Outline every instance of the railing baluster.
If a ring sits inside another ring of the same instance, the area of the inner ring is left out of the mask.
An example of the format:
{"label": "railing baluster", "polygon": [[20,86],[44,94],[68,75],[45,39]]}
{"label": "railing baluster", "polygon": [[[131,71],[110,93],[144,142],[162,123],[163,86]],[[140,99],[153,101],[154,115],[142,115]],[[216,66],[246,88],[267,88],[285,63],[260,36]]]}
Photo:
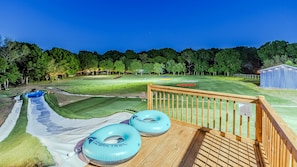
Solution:
{"label": "railing baluster", "polygon": [[235,135],[235,131],[236,119],[236,101],[233,101],[233,135]]}
{"label": "railing baluster", "polygon": [[183,113],[184,107],[184,96],[182,93],[181,98],[181,113],[180,117],[183,122],[183,115],[184,111]]}
{"label": "railing baluster", "polygon": [[215,129],[216,125],[216,98],[213,98],[213,129]]}
{"label": "railing baluster", "polygon": [[191,109],[190,113],[191,111],[190,117],[192,125],[193,123],[193,113],[194,103],[194,99],[192,98],[194,98],[192,94],[191,97]]}
{"label": "railing baluster", "polygon": [[186,95],[186,121],[188,124],[188,95]]}
{"label": "railing baluster", "polygon": [[154,92],[155,96],[155,109],[158,110],[158,92],[156,91]]}
{"label": "railing baluster", "polygon": [[159,97],[160,95],[159,99],[159,103],[160,111],[161,111],[165,110],[161,107],[163,107],[162,104],[163,100],[161,100],[165,97],[162,96],[162,92],[159,92]]}
{"label": "railing baluster", "polygon": [[242,136],[242,115],[240,115],[239,118],[239,135]]}
{"label": "railing baluster", "polygon": [[[269,149],[270,147],[269,152],[269,161],[272,162],[272,158],[273,150],[272,151],[273,147],[273,142],[271,138],[272,138],[273,132],[272,125],[270,121],[269,123]],[[272,163],[271,165],[273,165]]]}
{"label": "railing baluster", "polygon": [[275,134],[276,132],[274,128],[272,128],[272,153],[271,157],[272,163],[271,164],[272,166],[276,166],[276,161],[275,163],[276,159],[275,161],[276,158],[272,158],[274,157],[272,156],[276,154],[276,141]]}
{"label": "railing baluster", "polygon": [[210,127],[209,123],[210,125],[210,98],[208,98],[207,103],[208,103],[207,107],[208,105],[207,112],[207,127],[209,128]]}
{"label": "railing baluster", "polygon": [[249,117],[247,117],[247,121],[248,119],[247,124],[247,138],[250,138],[251,136],[251,118]]}
{"label": "railing baluster", "polygon": [[204,97],[202,97],[202,119],[201,126],[204,126]]}
{"label": "railing baluster", "polygon": [[176,119],[179,120],[178,118],[179,106],[179,94],[177,94],[176,99],[176,109],[177,107],[176,112]]}
{"label": "railing baluster", "polygon": [[[280,157],[280,152],[281,154],[280,149],[280,138],[278,134],[276,137],[276,153],[277,153],[276,157]],[[279,161],[279,159],[278,158],[274,158],[276,159],[276,165],[279,166],[280,166]]]}
{"label": "railing baluster", "polygon": [[291,157],[289,156],[291,156],[289,151],[290,150],[286,149],[285,156],[285,162],[284,166],[288,167],[289,165],[290,167],[289,163],[290,165],[290,161]]}
{"label": "railing baluster", "polygon": [[167,93],[167,112],[170,117],[171,115],[170,112],[171,114],[170,103],[170,93]]}
{"label": "railing baluster", "polygon": [[163,106],[164,110],[163,108],[164,112],[166,112],[165,107],[166,109],[166,94],[167,93],[163,92]]}
{"label": "railing baluster", "polygon": [[228,132],[228,117],[229,119],[228,112],[228,108],[229,102],[230,101],[226,100],[226,123],[225,121],[226,132]]}
{"label": "railing baluster", "polygon": [[175,113],[174,115],[175,112],[175,108],[174,103],[175,105],[174,100],[174,95],[176,94],[172,93],[172,99],[171,100],[172,104],[171,102],[172,106],[172,118],[176,118],[174,117]]}
{"label": "railing baluster", "polygon": [[219,126],[219,131],[222,131],[222,99],[220,99],[220,113]]}
{"label": "railing baluster", "polygon": [[198,121],[199,117],[199,96],[196,96],[196,125],[199,125],[199,119]]}
{"label": "railing baluster", "polygon": [[279,164],[284,164],[284,161],[283,160],[285,159],[284,154],[284,149],[285,151],[284,147],[285,149],[284,145],[283,140],[280,140],[280,151],[279,149],[280,155],[279,154],[280,158]]}

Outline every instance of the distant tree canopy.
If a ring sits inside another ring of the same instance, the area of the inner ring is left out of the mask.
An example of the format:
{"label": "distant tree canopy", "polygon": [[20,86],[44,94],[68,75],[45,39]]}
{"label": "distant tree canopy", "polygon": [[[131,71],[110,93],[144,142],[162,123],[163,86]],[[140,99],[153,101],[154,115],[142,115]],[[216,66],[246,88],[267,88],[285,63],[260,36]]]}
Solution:
{"label": "distant tree canopy", "polygon": [[197,75],[224,75],[228,76],[237,73],[254,73],[261,68],[287,63],[286,64],[295,66],[297,63],[297,43],[290,43],[278,40],[266,43],[258,48],[250,47],[241,47],[218,49],[220,48],[202,49],[196,50],[189,48],[178,52],[171,48],[153,49],[137,53],[132,50],[128,50],[123,53],[115,50],[108,51],[101,55],[96,52],[86,51],[80,51],[76,54],[62,48],[54,48],[44,51],[35,44],[13,41],[8,39],[4,39],[0,37],[0,81],[1,89],[7,89],[10,84],[26,84],[33,81],[53,80],[74,75],[79,72],[88,75],[94,75],[103,72],[106,74],[116,73],[120,75],[125,73],[140,74],[155,74],[159,75],[166,73],[176,75],[182,74]]}
{"label": "distant tree canopy", "polygon": [[285,41],[281,41],[275,40],[277,41],[269,42],[268,42],[261,46],[257,51],[259,57],[262,63],[264,68],[276,65],[284,64],[288,61],[290,65],[296,65],[297,63],[297,43],[289,44],[289,43]]}

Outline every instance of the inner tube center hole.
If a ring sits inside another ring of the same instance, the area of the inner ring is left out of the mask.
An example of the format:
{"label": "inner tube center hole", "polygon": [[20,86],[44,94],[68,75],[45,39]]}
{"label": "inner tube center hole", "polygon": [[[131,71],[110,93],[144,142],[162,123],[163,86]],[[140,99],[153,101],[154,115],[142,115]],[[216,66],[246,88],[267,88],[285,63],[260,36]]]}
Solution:
{"label": "inner tube center hole", "polygon": [[110,144],[115,144],[120,143],[124,141],[124,138],[122,136],[116,135],[115,136],[111,136],[105,139],[104,140],[105,143]]}
{"label": "inner tube center hole", "polygon": [[152,118],[144,118],[143,120],[147,122],[152,122],[157,120],[153,118]]}

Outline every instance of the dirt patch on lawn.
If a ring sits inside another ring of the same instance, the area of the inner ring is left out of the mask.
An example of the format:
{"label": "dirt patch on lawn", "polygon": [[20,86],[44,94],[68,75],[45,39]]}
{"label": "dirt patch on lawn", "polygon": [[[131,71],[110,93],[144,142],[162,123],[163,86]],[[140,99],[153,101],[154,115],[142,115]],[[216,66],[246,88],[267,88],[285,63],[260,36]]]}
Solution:
{"label": "dirt patch on lawn", "polygon": [[1,98],[0,101],[0,127],[2,126],[2,125],[5,121],[12,109],[14,104],[14,100],[10,98]]}
{"label": "dirt patch on lawn", "polygon": [[192,87],[197,85],[194,83],[183,83],[181,84],[176,84],[176,86],[183,87]]}
{"label": "dirt patch on lawn", "polygon": [[76,102],[90,98],[91,97],[81,96],[67,95],[63,93],[56,91],[58,92],[51,92],[54,93],[57,98],[57,99],[59,106],[62,106],[70,104]]}
{"label": "dirt patch on lawn", "polygon": [[118,79],[122,77],[123,76],[117,76],[112,79]]}
{"label": "dirt patch on lawn", "polygon": [[43,89],[40,87],[31,85],[29,86],[21,86],[14,88],[12,88],[8,90],[0,90],[0,95],[3,95],[1,96],[0,97],[0,125],[1,127],[10,113],[12,109],[15,102],[14,97],[18,95],[20,95],[26,92],[30,92],[33,89]]}

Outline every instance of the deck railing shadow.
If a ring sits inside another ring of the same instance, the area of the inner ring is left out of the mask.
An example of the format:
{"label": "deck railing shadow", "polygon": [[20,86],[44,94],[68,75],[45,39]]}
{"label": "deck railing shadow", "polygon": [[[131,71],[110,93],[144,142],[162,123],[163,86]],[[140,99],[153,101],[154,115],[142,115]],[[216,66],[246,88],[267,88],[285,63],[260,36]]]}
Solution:
{"label": "deck railing shadow", "polygon": [[[250,143],[255,147],[256,145],[255,154],[259,154],[258,157],[265,157],[269,161],[264,163],[263,158],[257,162],[257,166],[264,166],[268,163],[270,166],[294,167],[297,166],[297,138],[295,134],[277,114],[265,99],[263,96],[256,97],[206,91],[166,86],[153,85],[149,84],[147,89],[148,109],[152,109],[159,110],[167,114],[171,119],[195,125],[204,129],[208,129],[207,131],[225,138]],[[199,150],[199,136],[203,139],[203,131],[199,130],[197,133],[197,141],[193,140],[198,143],[191,143],[192,147]],[[183,158],[181,164],[187,160]],[[194,161],[191,158],[187,161]],[[186,159],[189,155],[185,155]],[[191,154],[196,153],[192,151]]]}

